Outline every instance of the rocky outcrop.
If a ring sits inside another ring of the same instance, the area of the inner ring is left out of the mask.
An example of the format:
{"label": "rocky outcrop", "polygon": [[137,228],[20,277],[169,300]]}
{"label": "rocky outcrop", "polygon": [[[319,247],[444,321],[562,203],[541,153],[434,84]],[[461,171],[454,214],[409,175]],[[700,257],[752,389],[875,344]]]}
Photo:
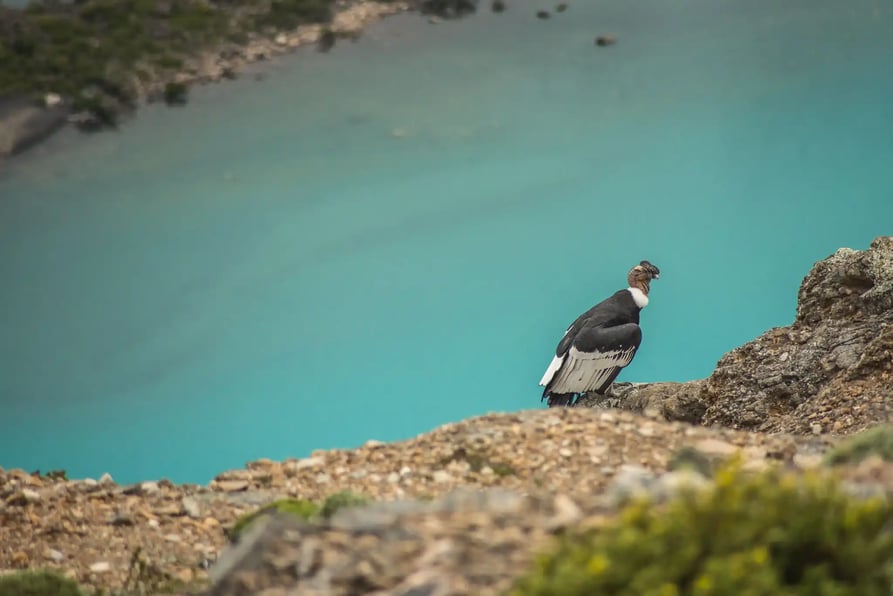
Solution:
{"label": "rocky outcrop", "polygon": [[40,142],[65,125],[66,121],[67,110],[61,103],[53,101],[51,105],[43,106],[25,97],[14,97],[0,98],[0,159],[17,154]]}
{"label": "rocky outcrop", "polygon": [[722,356],[710,378],[684,383],[616,384],[613,400],[588,396],[579,402],[585,406],[612,406],[635,411],[656,410],[666,419],[752,430],[795,433],[849,433],[893,418],[893,237],[879,237],[864,251],[843,248],[814,265],[800,286],[796,318],[791,326],[775,328]]}
{"label": "rocky outcrop", "polygon": [[705,380],[697,380],[688,382],[673,382],[639,383],[621,382],[613,384],[609,396],[603,397],[592,394],[582,397],[577,403],[577,407],[620,408],[636,412],[652,412],[667,420],[699,424],[703,419],[706,409],[703,394]]}
{"label": "rocky outcrop", "polygon": [[531,564],[538,549],[544,548],[553,533],[583,519],[582,509],[566,496],[522,496],[514,491],[492,489],[484,491],[459,490],[433,502],[398,501],[338,512],[328,524],[310,524],[288,515],[273,516],[251,528],[246,540],[226,553],[211,571],[212,587],[205,593],[209,596],[231,596],[293,590],[301,594],[351,595],[356,594],[501,594],[511,587],[515,578]]}
{"label": "rocky outcrop", "polygon": [[796,319],[790,327],[776,328],[725,355],[707,381],[702,395],[707,408],[702,422],[736,428],[803,433],[812,432],[852,432],[881,421],[889,421],[893,412],[893,237],[880,237],[873,241],[867,251],[841,249],[815,265],[800,285]]}

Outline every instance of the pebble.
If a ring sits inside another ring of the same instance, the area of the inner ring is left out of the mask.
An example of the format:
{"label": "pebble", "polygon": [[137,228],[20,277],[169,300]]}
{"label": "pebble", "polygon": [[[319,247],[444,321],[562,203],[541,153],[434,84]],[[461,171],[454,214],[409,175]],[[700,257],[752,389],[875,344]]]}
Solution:
{"label": "pebble", "polygon": [[552,530],[573,525],[583,518],[583,514],[580,508],[572,499],[565,495],[559,494],[554,498],[553,505],[555,511],[552,517],[547,521],[547,527]]}
{"label": "pebble", "polygon": [[439,483],[446,483],[450,481],[452,477],[449,473],[444,470],[435,470],[432,475],[434,482]]}
{"label": "pebble", "polygon": [[656,497],[665,499],[674,496],[684,489],[701,489],[709,487],[711,483],[708,479],[701,474],[691,469],[685,468],[663,474],[658,479],[655,488]]}
{"label": "pebble", "polygon": [[709,456],[727,457],[733,455],[738,451],[738,447],[727,442],[712,438],[708,438],[699,441],[694,445],[695,449]]}
{"label": "pebble", "polygon": [[193,519],[201,517],[202,512],[200,506],[198,502],[195,498],[186,496],[181,501],[183,512]]}
{"label": "pebble", "polygon": [[105,561],[101,561],[92,564],[89,568],[91,572],[98,573],[103,573],[111,571],[111,566],[109,562]]}
{"label": "pebble", "polygon": [[217,480],[215,486],[224,492],[238,492],[246,490],[249,486],[250,482],[243,480]]}
{"label": "pebble", "polygon": [[66,558],[63,553],[55,549],[48,549],[46,556],[50,559],[58,563],[62,561]]}
{"label": "pebble", "polygon": [[100,477],[99,482],[100,485],[109,485],[114,484],[114,480],[110,474],[106,472]]}
{"label": "pebble", "polygon": [[140,492],[147,495],[154,495],[160,492],[160,489],[158,483],[153,481],[142,482],[139,486]]}
{"label": "pebble", "polygon": [[812,469],[820,467],[823,463],[823,457],[818,454],[804,454],[798,453],[793,456],[793,464],[802,469]]}
{"label": "pebble", "polygon": [[289,461],[285,465],[286,472],[297,472],[301,470],[317,467],[322,465],[325,463],[323,458],[317,457],[311,457],[302,459]]}
{"label": "pebble", "polygon": [[647,469],[640,466],[624,464],[620,467],[612,483],[608,488],[607,492],[609,500],[616,504],[622,502],[631,497],[650,494],[650,489],[654,481],[654,474]]}

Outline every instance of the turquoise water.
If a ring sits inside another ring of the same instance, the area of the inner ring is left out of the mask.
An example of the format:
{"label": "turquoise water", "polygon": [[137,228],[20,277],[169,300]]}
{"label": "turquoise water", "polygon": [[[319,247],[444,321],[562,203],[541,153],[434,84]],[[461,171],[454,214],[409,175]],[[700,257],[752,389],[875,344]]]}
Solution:
{"label": "turquoise water", "polygon": [[[305,52],[266,65],[267,78],[200,88],[185,109],[148,108],[116,134],[61,136],[0,168],[0,417],[0,466],[68,470],[73,477],[110,473],[120,482],[162,477],[199,483],[256,457],[306,456],[312,449],[356,446],[367,439],[398,440],[471,415],[541,407],[537,383],[564,328],[579,312],[625,284],[626,269],[644,257],[663,270],[643,317],[643,349],[619,380],[684,380],[708,375],[723,352],[793,318],[798,284],[813,262],[844,246],[863,248],[877,235],[893,233],[893,78],[886,75],[893,50],[893,4],[878,0],[819,0],[642,2],[579,3],[548,21],[536,20],[536,3],[513,1],[510,11],[432,27],[415,15],[389,19],[328,55]],[[592,38],[603,31],[618,34],[618,46],[595,49]]]}

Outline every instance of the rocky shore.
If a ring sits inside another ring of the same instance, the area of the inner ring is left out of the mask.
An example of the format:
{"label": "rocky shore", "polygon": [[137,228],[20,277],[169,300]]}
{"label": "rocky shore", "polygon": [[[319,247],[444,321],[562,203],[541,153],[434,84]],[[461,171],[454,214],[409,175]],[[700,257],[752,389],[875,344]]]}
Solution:
{"label": "rocky shore", "polygon": [[[175,593],[238,594],[505,594],[555,539],[569,530],[603,525],[628,496],[642,492],[667,498],[684,486],[707,484],[711,466],[730,457],[739,458],[744,470],[782,469],[798,474],[832,467],[853,495],[886,497],[893,493],[893,434],[883,434],[876,448],[846,448],[860,457],[833,456],[852,434],[891,420],[893,237],[881,237],[865,251],[842,249],[816,264],[800,286],[797,317],[790,327],[774,329],[723,356],[710,378],[688,383],[621,384],[612,402],[586,407],[491,414],[440,427],[410,440],[393,443],[370,441],[358,449],[319,451],[304,459],[255,461],[218,475],[208,486],[176,485],[161,479],[121,487],[110,478],[71,480],[59,472],[40,476],[20,470],[0,471],[0,568],[4,573],[37,568],[55,569],[85,585],[125,594]],[[283,498],[318,503],[346,491],[376,501],[342,510],[314,524],[287,513],[263,515],[234,540],[231,529],[242,516]]]}
{"label": "rocky shore", "polygon": [[[206,31],[192,24],[194,40],[174,54],[140,58],[124,65],[112,59],[94,68],[105,73],[100,78],[88,73],[82,86],[73,65],[68,81],[64,72],[59,87],[74,85],[69,89],[55,88],[43,79],[32,81],[22,74],[18,80],[13,70],[0,77],[0,160],[28,149],[69,123],[88,131],[116,126],[121,117],[133,111],[139,103],[163,101],[172,105],[184,103],[190,86],[237,78],[248,65],[295,51],[299,47],[316,44],[321,51],[327,51],[340,39],[357,39],[369,24],[389,15],[415,10],[436,10],[429,2],[408,0],[320,0],[311,9],[330,16],[301,17],[302,24],[289,28],[283,24],[290,21],[281,19],[268,26],[249,26],[261,12],[261,8],[250,9],[253,5],[266,6],[261,2],[247,2],[248,8],[216,3],[217,10],[229,18],[232,27],[240,29],[222,37],[205,38]],[[12,48],[23,44],[21,30],[27,30],[28,20],[21,11],[0,6],[0,43]],[[63,41],[68,45],[99,44],[103,42],[74,26],[80,17],[65,7],[60,14],[39,15],[45,20],[51,18],[67,21],[72,31]],[[149,25],[160,31],[170,29],[165,18],[158,18]],[[168,2],[159,1],[154,17],[172,10]],[[24,62],[19,70],[29,73],[38,66]],[[34,40],[28,39],[29,44],[44,43],[35,32]],[[62,60],[48,55],[45,60]],[[66,45],[59,52],[67,52]]]}

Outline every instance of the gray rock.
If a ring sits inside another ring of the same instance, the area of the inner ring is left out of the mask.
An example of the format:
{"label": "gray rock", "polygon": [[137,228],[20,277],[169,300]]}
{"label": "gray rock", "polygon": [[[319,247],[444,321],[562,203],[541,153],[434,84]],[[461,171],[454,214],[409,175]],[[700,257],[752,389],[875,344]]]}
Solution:
{"label": "gray rock", "polygon": [[[810,434],[816,424],[837,432],[858,430],[875,422],[893,420],[893,395],[884,390],[886,376],[893,372],[893,237],[877,237],[864,252],[843,248],[813,266],[800,285],[795,319],[791,326],[771,329],[752,341],[725,354],[709,378],[682,383],[615,383],[606,396],[588,395],[578,401],[578,406],[619,408],[639,412],[656,410],[667,420],[765,431]],[[849,405],[855,400],[872,405],[855,412]],[[863,382],[860,387],[849,383],[855,379]]]}
{"label": "gray rock", "polygon": [[194,498],[186,496],[182,499],[181,503],[183,512],[188,516],[192,518],[198,518],[202,516],[202,510],[198,501]]}
{"label": "gray rock", "polygon": [[63,102],[57,102],[51,106],[39,105],[22,96],[0,98],[0,161],[5,157],[18,154],[30,148],[49,137],[65,125],[68,109]]}

